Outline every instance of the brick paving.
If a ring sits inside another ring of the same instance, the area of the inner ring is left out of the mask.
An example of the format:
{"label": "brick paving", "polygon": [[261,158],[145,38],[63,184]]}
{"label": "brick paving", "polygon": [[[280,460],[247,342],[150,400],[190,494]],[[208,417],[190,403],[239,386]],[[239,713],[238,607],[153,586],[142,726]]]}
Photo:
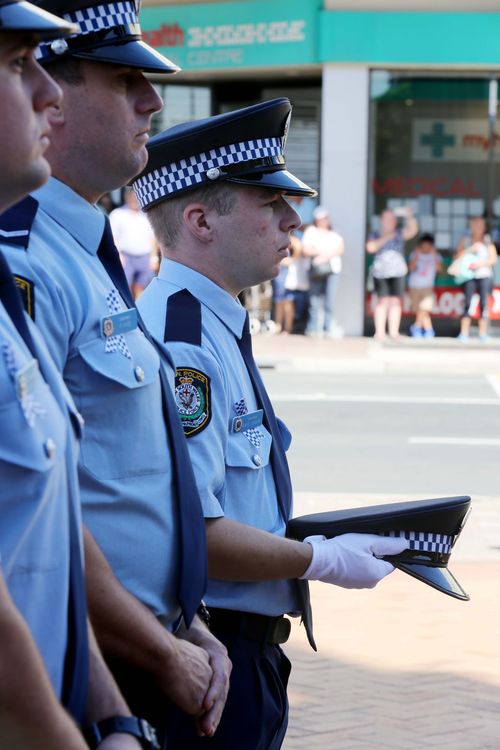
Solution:
{"label": "brick paving", "polygon": [[[398,571],[370,591],[349,591],[318,583],[311,584],[318,654],[311,650],[300,625],[294,621],[291,638],[284,648],[294,664],[289,689],[291,718],[283,750],[500,750],[500,489],[497,497],[473,497],[473,512],[453,553],[450,567],[471,598],[470,602],[457,601]],[[464,347],[455,340],[411,341],[383,344],[362,337],[319,341],[297,336],[260,336],[254,336],[254,351],[259,364],[284,370],[323,371],[360,373],[407,372],[496,374],[500,372],[500,338],[485,347],[474,341]],[[295,498],[296,514],[415,498],[317,493],[301,493]]]}
{"label": "brick paving", "polygon": [[[290,724],[283,750],[412,750],[424,747],[430,750],[500,750],[500,532],[500,498],[474,498],[474,511],[453,553],[450,568],[471,597],[470,603],[455,600],[398,571],[370,591],[349,591],[316,583],[311,584],[318,654],[309,648],[302,628],[295,621],[286,651],[294,665],[290,685]],[[323,494],[313,503],[318,509],[353,506],[379,502],[381,497],[351,496],[342,498]],[[304,493],[297,498],[297,513],[308,512],[313,497]]]}

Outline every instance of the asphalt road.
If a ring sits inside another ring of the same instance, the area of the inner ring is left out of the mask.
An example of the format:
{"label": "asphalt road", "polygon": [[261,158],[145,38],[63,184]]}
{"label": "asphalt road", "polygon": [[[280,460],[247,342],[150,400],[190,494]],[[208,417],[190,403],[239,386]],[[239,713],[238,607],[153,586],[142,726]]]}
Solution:
{"label": "asphalt road", "polygon": [[278,414],[293,432],[293,442],[288,454],[295,491],[302,492],[416,494],[426,497],[454,495],[499,495],[500,435],[500,382],[488,376],[369,375],[347,375],[305,373],[264,370],[262,374]]}

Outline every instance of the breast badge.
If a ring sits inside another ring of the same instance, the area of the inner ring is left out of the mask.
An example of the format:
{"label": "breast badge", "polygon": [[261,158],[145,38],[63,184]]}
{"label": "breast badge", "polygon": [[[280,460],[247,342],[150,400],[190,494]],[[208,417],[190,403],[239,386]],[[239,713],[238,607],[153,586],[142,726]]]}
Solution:
{"label": "breast badge", "polygon": [[210,390],[210,378],[202,372],[188,368],[177,368],[175,379],[175,399],[185,436],[190,437],[200,432],[209,424],[211,417]]}

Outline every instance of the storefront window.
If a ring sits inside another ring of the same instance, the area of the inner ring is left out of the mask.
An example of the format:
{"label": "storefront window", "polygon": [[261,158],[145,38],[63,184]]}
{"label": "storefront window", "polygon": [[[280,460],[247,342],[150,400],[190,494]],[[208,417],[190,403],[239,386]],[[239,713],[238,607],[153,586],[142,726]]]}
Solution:
{"label": "storefront window", "polygon": [[211,116],[211,87],[203,86],[165,85],[155,83],[155,88],[163,99],[164,103],[163,110],[154,116],[152,126],[152,135],[180,123]]}
{"label": "storefront window", "polygon": [[[433,233],[439,251],[448,264],[461,238],[467,233],[467,218],[472,215],[488,216],[493,241],[499,242],[500,208],[500,179],[495,179],[500,153],[500,127],[490,138],[492,121],[488,119],[490,81],[488,76],[461,78],[453,76],[413,75],[388,71],[373,71],[371,75],[369,191],[368,198],[368,232],[377,231],[380,213],[386,208],[411,207],[418,220],[420,232]],[[437,280],[437,287],[449,288],[454,294],[455,304],[450,296],[436,313],[454,317],[460,313],[460,299],[450,277],[445,272]]]}

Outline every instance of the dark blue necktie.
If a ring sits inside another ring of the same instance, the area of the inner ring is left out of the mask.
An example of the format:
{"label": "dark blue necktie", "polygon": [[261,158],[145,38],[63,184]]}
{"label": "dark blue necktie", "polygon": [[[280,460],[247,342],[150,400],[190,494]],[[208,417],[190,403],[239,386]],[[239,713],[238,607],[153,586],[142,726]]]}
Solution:
{"label": "dark blue necktie", "polygon": [[[271,462],[280,511],[286,525],[289,519],[292,507],[292,488],[289,470],[281,432],[271,403],[253,356],[248,312],[247,312],[243,329],[242,337],[237,342],[252,383],[258,404],[264,410],[264,425],[272,436],[271,457]],[[313,634],[312,617],[308,581],[296,579],[296,583],[302,611],[302,618],[310,645],[313,649],[317,650]]]}
{"label": "dark blue necktie", "polygon": [[[78,524],[71,502],[68,509],[69,515],[69,534],[70,556],[68,610],[68,637],[66,649],[61,702],[79,724],[83,722],[87,700],[88,680],[88,648],[85,588],[82,567]],[[3,254],[0,252],[0,299],[13,323],[34,358],[38,359],[35,345],[28,328],[25,317],[21,298]]]}
{"label": "dark blue necktie", "polygon": [[[160,373],[163,410],[171,452],[174,492],[177,503],[177,515],[179,526],[179,558],[177,595],[186,626],[189,627],[205,593],[207,584],[207,555],[204,519],[200,500],[184,434],[169,382],[163,366],[164,361],[175,371],[175,367],[164,350],[159,347],[149,333],[138,312],[139,328],[161,357]],[[97,253],[100,260],[125,302],[131,307],[135,306],[113,238],[109,222],[106,216],[103,235]]]}

